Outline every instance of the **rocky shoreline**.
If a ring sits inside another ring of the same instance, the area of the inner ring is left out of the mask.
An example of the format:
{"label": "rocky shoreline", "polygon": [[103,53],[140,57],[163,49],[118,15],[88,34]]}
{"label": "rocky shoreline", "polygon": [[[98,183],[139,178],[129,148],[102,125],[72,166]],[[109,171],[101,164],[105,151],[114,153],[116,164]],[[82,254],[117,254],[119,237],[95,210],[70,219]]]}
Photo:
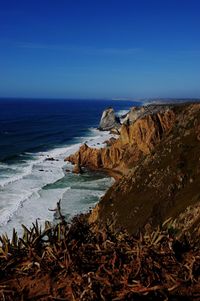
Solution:
{"label": "rocky shoreline", "polygon": [[[114,115],[113,114],[114,111],[109,108],[103,112],[99,127],[103,130],[110,130],[114,133],[118,132],[118,138],[113,141],[106,147],[99,149],[89,147],[85,142],[76,153],[69,156],[65,160],[70,162],[80,167],[87,167],[91,169],[102,169],[109,170],[112,172],[116,172],[122,175],[127,173],[142,157],[150,153],[154,148],[154,147],[171,128],[175,120],[175,114],[171,106],[153,106],[141,107],[135,107],[131,108],[130,112],[121,118],[122,122],[117,124],[116,124]],[[113,127],[109,127],[112,123]]]}
{"label": "rocky shoreline", "polygon": [[91,222],[104,221],[114,215],[116,216],[116,225],[127,228],[130,233],[137,232],[148,223],[150,223],[155,226],[163,222],[165,218],[172,216],[175,218],[191,204],[193,199],[200,200],[197,189],[195,189],[189,195],[189,200],[180,201],[182,191],[191,190],[192,185],[196,186],[199,181],[199,169],[195,169],[195,162],[192,160],[198,156],[199,147],[200,103],[185,103],[183,104],[151,105],[131,108],[128,113],[120,118],[120,125],[117,123],[112,109],[108,109],[103,112],[100,124],[101,129],[104,130],[103,123],[106,131],[111,124],[114,126],[109,128],[113,133],[119,132],[118,137],[104,148],[97,149],[89,147],[85,144],[74,154],[65,159],[80,168],[84,167],[93,170],[102,170],[115,177],[116,181],[92,212],[89,219]]}

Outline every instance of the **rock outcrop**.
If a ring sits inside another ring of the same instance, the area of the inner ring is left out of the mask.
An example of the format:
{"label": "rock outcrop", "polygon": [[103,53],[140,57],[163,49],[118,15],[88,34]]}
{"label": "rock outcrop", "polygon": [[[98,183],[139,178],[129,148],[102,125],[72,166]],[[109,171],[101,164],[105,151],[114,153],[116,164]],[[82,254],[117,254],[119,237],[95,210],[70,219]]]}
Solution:
{"label": "rock outcrop", "polygon": [[79,151],[64,160],[69,161],[74,164],[80,164],[80,166],[84,166],[93,169],[98,169],[102,168],[108,170],[120,172],[125,174],[144,156],[148,154],[153,150],[155,146],[170,129],[175,121],[175,113],[171,110],[168,109],[161,113],[146,115],[142,118],[138,119],[130,125],[123,124],[120,129],[120,137],[110,144],[112,145],[100,149],[90,148],[85,144],[80,147]]}
{"label": "rock outcrop", "polygon": [[102,130],[106,131],[111,130],[116,128],[116,129],[120,127],[120,121],[118,117],[116,116],[113,108],[109,108],[105,110],[104,111],[101,118],[99,126],[99,129]]}
{"label": "rock outcrop", "polygon": [[[143,229],[148,222],[153,226],[159,225],[165,220],[170,217],[174,218],[185,217],[189,209],[194,208],[200,201],[200,143],[198,139],[200,126],[200,104],[192,104],[190,105],[174,106],[173,110],[168,111],[164,114],[149,115],[137,121],[138,128],[143,128],[148,131],[148,139],[139,131],[131,131],[134,136],[130,135],[130,129],[123,125],[123,136],[124,142],[130,143],[130,137],[137,137],[137,144],[141,152],[147,154],[137,161],[132,169],[113,185],[95,208],[90,216],[90,222],[96,221],[105,222],[114,215],[116,219],[116,226],[124,227],[131,233],[135,233]],[[156,127],[152,128],[155,120],[159,121]],[[194,220],[200,220],[199,210],[197,215]],[[195,223],[195,227],[200,226]],[[199,227],[196,232],[200,231]],[[132,155],[135,155],[133,150]]]}
{"label": "rock outcrop", "polygon": [[143,109],[144,111],[143,107],[131,107],[129,111],[126,115],[122,116],[121,120],[120,118],[122,124],[124,124],[128,125],[134,123],[137,119],[138,118],[141,116]]}
{"label": "rock outcrop", "polygon": [[76,165],[79,161],[80,166],[85,166],[92,169],[102,169],[118,173],[118,179],[115,184],[111,187],[95,208],[90,216],[90,221],[97,221],[104,222],[109,219],[114,215],[116,218],[116,226],[123,226],[131,233],[135,232],[144,227],[146,223],[150,223],[154,226],[171,216],[175,218],[188,207],[200,200],[200,195],[198,187],[200,187],[200,159],[199,155],[200,151],[200,104],[183,104],[185,105],[163,106],[145,108],[141,108],[140,116],[137,108],[135,110],[138,115],[133,118],[131,122],[125,123],[119,129],[120,133],[119,138],[106,147],[101,149],[91,148],[84,144],[78,152],[65,159]]}
{"label": "rock outcrop", "polygon": [[173,106],[171,105],[152,105],[154,104],[146,106],[139,107],[137,106],[131,107],[128,113],[120,119],[122,124],[126,124],[127,125],[133,124],[137,119],[140,119],[146,116],[147,115],[159,113],[162,113],[173,108]]}
{"label": "rock outcrop", "polygon": [[82,174],[83,173],[82,166],[81,168],[80,164],[77,163],[77,165],[76,163],[73,169],[73,173],[78,174]]}

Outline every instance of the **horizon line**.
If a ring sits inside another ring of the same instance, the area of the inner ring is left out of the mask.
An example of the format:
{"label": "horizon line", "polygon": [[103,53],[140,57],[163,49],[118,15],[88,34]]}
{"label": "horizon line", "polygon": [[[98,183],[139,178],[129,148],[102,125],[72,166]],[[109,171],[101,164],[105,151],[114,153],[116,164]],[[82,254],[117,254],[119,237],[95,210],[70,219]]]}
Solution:
{"label": "horizon line", "polygon": [[109,97],[111,98],[105,97],[79,97],[40,97],[18,96],[15,97],[11,96],[0,96],[0,99],[15,99],[38,100],[103,100],[122,101],[134,101],[138,102],[146,100],[200,100],[200,97],[158,97],[144,97],[140,98],[136,97],[135,98],[129,97]]}

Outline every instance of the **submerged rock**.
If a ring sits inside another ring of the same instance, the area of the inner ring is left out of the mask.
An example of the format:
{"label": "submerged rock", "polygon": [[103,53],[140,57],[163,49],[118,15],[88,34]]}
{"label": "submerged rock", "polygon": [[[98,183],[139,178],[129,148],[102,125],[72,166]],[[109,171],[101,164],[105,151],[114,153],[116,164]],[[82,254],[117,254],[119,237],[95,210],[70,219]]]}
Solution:
{"label": "submerged rock", "polygon": [[100,121],[99,130],[106,130],[104,131],[110,130],[114,128],[119,128],[120,124],[120,121],[118,117],[116,116],[113,108],[109,108],[105,110],[104,110]]}
{"label": "submerged rock", "polygon": [[49,157],[44,160],[46,161],[59,161],[57,160],[56,159],[52,157]]}

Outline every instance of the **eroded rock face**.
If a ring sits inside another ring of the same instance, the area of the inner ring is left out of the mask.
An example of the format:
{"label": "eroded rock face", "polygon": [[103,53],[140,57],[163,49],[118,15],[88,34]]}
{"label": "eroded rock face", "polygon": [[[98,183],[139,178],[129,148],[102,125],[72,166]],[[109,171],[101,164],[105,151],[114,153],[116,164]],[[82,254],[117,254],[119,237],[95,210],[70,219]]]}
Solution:
{"label": "eroded rock face", "polygon": [[102,168],[122,174],[96,206],[90,215],[89,221],[103,223],[112,218],[113,215],[116,216],[116,227],[124,227],[131,233],[138,233],[148,222],[153,226],[160,224],[169,217],[175,218],[189,206],[193,206],[196,202],[200,202],[199,188],[200,186],[200,159],[199,155],[200,145],[200,104],[194,104],[176,105],[169,107],[160,107],[153,110],[153,107],[144,110],[142,115],[130,124],[124,124],[119,128],[120,133],[119,138],[114,141],[111,145],[101,149],[93,149],[84,144],[77,153],[66,159],[76,164],[78,162],[82,165],[97,169]]}
{"label": "eroded rock face", "polygon": [[[147,115],[142,118],[136,120],[136,122],[132,124],[128,127],[128,135],[129,141],[128,139],[127,143],[132,144],[136,144],[139,149],[145,154],[148,154],[155,146],[158,142],[160,142],[164,135],[170,130],[174,123],[176,118],[175,113],[171,110],[164,111],[166,112]],[[123,134],[119,136],[121,137],[125,136]]]}
{"label": "eroded rock face", "polygon": [[116,116],[113,108],[109,108],[105,110],[104,111],[101,118],[99,128],[101,130],[106,130],[104,131],[110,130],[114,128],[118,128],[120,125],[120,121],[118,117]]}
{"label": "eroded rock face", "polygon": [[144,109],[142,108],[144,107],[137,107],[133,106],[135,107],[131,107],[129,112],[121,119],[121,123],[124,124],[128,125],[134,123],[141,115]]}
{"label": "eroded rock face", "polygon": [[73,171],[73,173],[78,174],[82,174],[83,172],[82,168],[81,168],[80,164],[75,164]]}
{"label": "eroded rock face", "polygon": [[80,148],[76,153],[71,155],[64,160],[67,161],[68,161],[74,164],[78,164],[79,166],[83,166],[91,168],[91,169],[96,168],[100,168],[102,167],[101,156],[101,150],[93,148],[90,148],[87,144],[83,144]]}
{"label": "eroded rock face", "polygon": [[[130,157],[136,154],[138,147],[143,155],[145,152],[144,160],[138,160],[143,157],[140,155],[135,167],[126,174],[110,188],[92,212],[89,218],[91,222],[97,221],[102,223],[116,215],[116,227],[124,227],[131,233],[137,233],[143,229],[147,223],[150,223],[153,227],[163,223],[168,217],[178,218],[179,222],[185,227],[196,231],[194,226],[199,226],[200,217],[199,214],[199,208],[200,196],[199,192],[200,182],[200,144],[198,139],[198,135],[200,126],[200,104],[190,104],[192,105],[175,106],[174,109],[141,118],[132,125],[128,127],[124,125],[121,130],[124,137],[123,143],[127,143],[126,148],[129,149]],[[131,150],[128,146],[135,139],[137,147]],[[123,155],[123,161],[125,162],[125,155]],[[192,221],[192,227],[190,221]]]}
{"label": "eroded rock face", "polygon": [[121,118],[121,123],[127,125],[133,124],[137,119],[140,119],[148,115],[154,114],[163,113],[168,110],[172,109],[174,107],[171,105],[159,105],[151,104],[153,105],[141,106],[142,107],[135,106],[131,107],[129,111],[126,115]]}
{"label": "eroded rock face", "polygon": [[80,164],[80,166],[85,166],[94,169],[100,169],[98,168],[109,169],[119,171],[123,174],[133,167],[138,160],[144,155],[149,154],[154,148],[156,144],[160,142],[162,138],[170,129],[175,121],[175,113],[171,110],[166,110],[165,112],[161,113],[146,115],[142,118],[138,119],[130,125],[123,124],[120,129],[120,136],[109,146],[99,149],[89,147],[85,144],[80,147],[79,151],[64,160],[69,161],[74,164]]}

